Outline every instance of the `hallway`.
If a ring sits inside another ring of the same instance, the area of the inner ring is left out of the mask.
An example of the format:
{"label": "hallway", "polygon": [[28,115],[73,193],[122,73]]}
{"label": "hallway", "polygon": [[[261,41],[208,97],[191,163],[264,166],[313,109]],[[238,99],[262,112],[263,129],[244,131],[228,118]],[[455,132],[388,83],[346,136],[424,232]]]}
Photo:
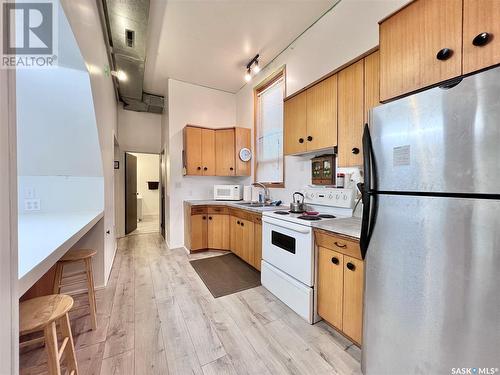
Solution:
{"label": "hallway", "polygon": [[[81,375],[107,374],[206,374],[360,374],[359,349],[322,322],[313,326],[309,325],[262,287],[251,289],[215,300],[189,263],[190,259],[218,255],[216,251],[197,255],[187,255],[184,249],[166,250],[159,234],[145,234],[121,238],[108,287],[98,291],[98,330],[92,333],[87,316],[72,315],[72,325]],[[45,374],[45,355],[43,347],[23,353],[21,360],[21,374]]]}

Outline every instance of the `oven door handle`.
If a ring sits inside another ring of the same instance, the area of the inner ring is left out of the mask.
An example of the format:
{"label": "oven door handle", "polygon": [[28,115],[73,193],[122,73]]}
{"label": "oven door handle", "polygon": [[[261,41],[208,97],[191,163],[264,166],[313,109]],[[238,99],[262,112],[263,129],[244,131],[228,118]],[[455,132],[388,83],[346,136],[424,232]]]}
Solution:
{"label": "oven door handle", "polygon": [[275,226],[280,227],[284,229],[299,233],[305,234],[309,234],[312,230],[308,227],[302,227],[298,225],[296,225],[292,223],[283,224],[278,221],[280,220],[276,220],[272,218],[263,217],[262,221],[265,223]]}

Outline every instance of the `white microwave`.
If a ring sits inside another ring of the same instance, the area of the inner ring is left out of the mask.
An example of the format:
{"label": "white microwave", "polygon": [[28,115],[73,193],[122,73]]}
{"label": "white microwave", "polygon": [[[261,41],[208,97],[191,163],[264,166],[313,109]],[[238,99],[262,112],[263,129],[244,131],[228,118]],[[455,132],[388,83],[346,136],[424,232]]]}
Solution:
{"label": "white microwave", "polygon": [[214,185],[214,200],[232,200],[236,201],[238,200],[242,200],[243,196],[243,190],[242,185]]}

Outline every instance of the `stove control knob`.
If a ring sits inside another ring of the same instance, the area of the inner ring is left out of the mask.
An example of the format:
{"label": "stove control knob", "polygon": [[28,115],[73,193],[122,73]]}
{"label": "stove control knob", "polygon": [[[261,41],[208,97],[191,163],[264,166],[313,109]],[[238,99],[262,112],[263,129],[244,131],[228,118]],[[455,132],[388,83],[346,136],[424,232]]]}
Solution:
{"label": "stove control knob", "polygon": [[310,199],[311,197],[312,199],[315,198],[315,194],[313,193],[311,193],[310,195]]}
{"label": "stove control knob", "polygon": [[347,198],[347,194],[344,194],[344,199],[346,202]]}
{"label": "stove control knob", "polygon": [[333,194],[330,193],[328,196],[328,199],[331,199],[329,200],[333,199]]}
{"label": "stove control knob", "polygon": [[339,194],[336,194],[336,197],[335,197],[337,201],[339,198]]}

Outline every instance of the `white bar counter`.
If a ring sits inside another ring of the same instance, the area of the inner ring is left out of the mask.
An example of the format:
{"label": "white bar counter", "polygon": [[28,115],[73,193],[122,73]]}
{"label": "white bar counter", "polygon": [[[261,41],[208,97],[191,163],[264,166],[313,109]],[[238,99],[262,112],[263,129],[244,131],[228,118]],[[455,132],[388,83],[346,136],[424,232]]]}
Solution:
{"label": "white bar counter", "polygon": [[18,216],[18,258],[19,296],[21,296],[33,285],[81,238],[103,217],[103,211],[88,211],[82,212],[43,213],[23,214]]}

